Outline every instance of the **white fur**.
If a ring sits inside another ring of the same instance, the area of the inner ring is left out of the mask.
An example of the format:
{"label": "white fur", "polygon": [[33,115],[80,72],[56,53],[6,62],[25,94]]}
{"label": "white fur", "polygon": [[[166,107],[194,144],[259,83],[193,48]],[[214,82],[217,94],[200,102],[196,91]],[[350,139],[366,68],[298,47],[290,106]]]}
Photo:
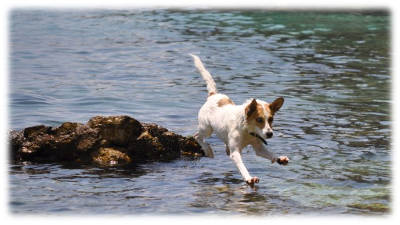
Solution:
{"label": "white fur", "polygon": [[216,85],[210,73],[206,70],[199,57],[195,55],[191,54],[189,54],[193,57],[195,65],[198,70],[202,76],[205,81],[206,81],[208,93],[215,93],[217,92]]}
{"label": "white fur", "polygon": [[[271,160],[272,164],[277,158],[271,153],[259,139],[249,134],[254,132],[264,138],[266,138],[265,132],[269,131],[272,132],[272,128],[266,122],[266,126],[262,130],[258,127],[254,126],[248,126],[246,121],[245,108],[250,104],[251,100],[246,101],[244,104],[240,105],[227,104],[221,107],[217,103],[222,99],[229,98],[226,95],[217,93],[217,90],[214,82],[209,72],[204,67],[199,58],[195,55],[191,55],[194,59],[195,65],[202,75],[207,84],[209,94],[212,93],[199,111],[198,118],[198,131],[195,135],[195,138],[200,145],[207,156],[213,158],[214,154],[212,148],[203,140],[210,136],[213,132],[226,144],[227,152],[239,170],[245,181],[249,183],[252,179],[241,159],[241,152],[243,148],[251,144],[256,151],[256,155]],[[267,103],[257,99],[257,103],[264,105]],[[264,108],[265,113],[268,111]]]}

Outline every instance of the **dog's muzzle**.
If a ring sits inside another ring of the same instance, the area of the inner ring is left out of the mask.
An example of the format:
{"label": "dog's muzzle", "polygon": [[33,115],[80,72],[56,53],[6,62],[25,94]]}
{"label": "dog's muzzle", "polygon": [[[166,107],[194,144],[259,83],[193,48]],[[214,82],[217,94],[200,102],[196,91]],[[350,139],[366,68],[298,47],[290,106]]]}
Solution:
{"label": "dog's muzzle", "polygon": [[258,138],[259,139],[266,145],[267,145],[267,141],[263,138],[257,134],[253,132],[248,133],[253,136]]}

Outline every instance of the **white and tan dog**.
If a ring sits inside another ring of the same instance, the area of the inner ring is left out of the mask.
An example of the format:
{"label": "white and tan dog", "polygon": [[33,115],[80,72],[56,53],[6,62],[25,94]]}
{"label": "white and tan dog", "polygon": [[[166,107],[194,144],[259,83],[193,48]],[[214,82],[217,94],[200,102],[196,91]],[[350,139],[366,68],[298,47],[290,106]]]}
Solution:
{"label": "white and tan dog", "polygon": [[247,100],[243,105],[235,105],[229,97],[223,94],[217,93],[215,82],[208,71],[206,70],[198,56],[190,54],[194,60],[194,64],[201,74],[207,85],[208,95],[207,100],[199,111],[198,118],[198,131],[195,135],[195,138],[202,148],[206,156],[213,158],[214,154],[212,149],[204,140],[214,132],[225,144],[227,153],[236,165],[247,184],[251,186],[259,182],[259,178],[251,176],[242,161],[241,154],[242,149],[248,145],[252,145],[257,155],[269,159],[272,163],[277,162],[284,165],[288,163],[289,159],[285,156],[275,157],[274,154],[267,150],[265,138],[272,138],[273,132],[272,127],[273,117],[283,104],[284,100],[282,97],[276,99],[270,104],[264,101],[255,99]]}

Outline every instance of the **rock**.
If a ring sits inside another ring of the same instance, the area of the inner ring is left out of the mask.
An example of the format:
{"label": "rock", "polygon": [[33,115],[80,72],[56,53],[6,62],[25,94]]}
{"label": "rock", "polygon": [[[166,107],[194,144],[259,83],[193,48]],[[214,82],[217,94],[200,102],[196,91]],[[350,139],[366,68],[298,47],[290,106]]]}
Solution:
{"label": "rock", "polygon": [[161,127],[156,124],[141,123],[135,119],[128,116],[111,116],[107,117],[97,116],[90,119],[87,124],[68,122],[62,124],[55,128],[42,125],[26,128],[21,131],[9,131],[9,137],[11,157],[14,162],[24,161],[45,162],[67,162],[94,163],[101,166],[115,166],[147,162],[152,161],[168,161],[180,158],[182,156],[198,157],[203,155],[200,147],[192,136],[188,138],[169,131],[165,128]]}
{"label": "rock", "polygon": [[134,158],[141,161],[158,161],[162,159],[161,154],[161,153],[164,149],[164,146],[160,143],[158,138],[153,136],[146,130],[137,138],[136,145],[131,146]]}
{"label": "rock", "polygon": [[28,138],[36,136],[39,134],[49,132],[47,131],[51,130],[51,127],[47,127],[43,125],[37,125],[39,126],[35,126],[24,129],[24,133],[23,131],[24,137]]}
{"label": "rock", "polygon": [[[195,157],[204,156],[204,153],[201,148],[198,144],[194,137],[190,136],[191,137],[186,137],[181,139],[179,143],[180,145],[181,155],[189,156],[191,157]],[[194,148],[194,146],[199,146],[198,148]]]}
{"label": "rock", "polygon": [[105,148],[101,147],[99,150],[94,152],[92,156],[93,161],[98,164],[104,166],[125,165],[131,162],[132,161],[130,157],[126,154],[124,150],[120,149],[112,148]]}
{"label": "rock", "polygon": [[52,131],[58,135],[62,135],[69,134],[75,131],[76,131],[77,127],[80,127],[84,125],[79,123],[78,123],[64,122],[60,127],[56,128]]}
{"label": "rock", "polygon": [[98,130],[94,129],[93,129],[88,126],[82,125],[84,126],[78,126],[75,131],[79,138],[78,137],[76,149],[78,151],[89,152],[97,148],[101,145],[101,140],[98,134]]}
{"label": "rock", "polygon": [[130,117],[126,116],[115,116],[105,117],[97,116],[90,119],[87,124],[90,128],[94,128],[99,130],[100,138],[105,139],[113,144],[121,146],[127,145],[129,142],[133,141],[143,132],[143,128],[141,124],[136,120]]}

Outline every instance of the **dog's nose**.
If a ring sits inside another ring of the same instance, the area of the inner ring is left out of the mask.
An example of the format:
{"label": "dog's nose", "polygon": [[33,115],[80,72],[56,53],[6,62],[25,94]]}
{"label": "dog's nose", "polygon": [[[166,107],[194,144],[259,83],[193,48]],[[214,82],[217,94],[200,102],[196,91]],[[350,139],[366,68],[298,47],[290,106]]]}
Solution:
{"label": "dog's nose", "polygon": [[271,138],[273,136],[273,132],[267,132],[266,135],[267,138]]}

